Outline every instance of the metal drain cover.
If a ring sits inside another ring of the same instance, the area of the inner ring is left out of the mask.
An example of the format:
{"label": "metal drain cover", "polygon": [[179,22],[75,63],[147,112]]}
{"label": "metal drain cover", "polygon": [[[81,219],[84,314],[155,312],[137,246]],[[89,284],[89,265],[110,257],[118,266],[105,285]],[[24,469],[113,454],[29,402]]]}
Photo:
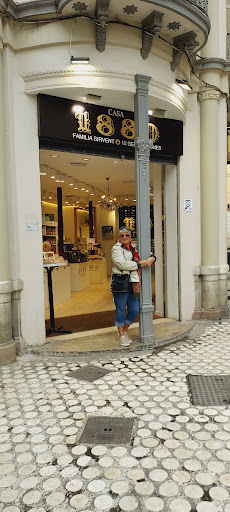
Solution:
{"label": "metal drain cover", "polygon": [[66,375],[70,377],[91,382],[92,382],[102,377],[111,372],[111,370],[109,370],[91,365],[87,365],[76,370],[68,372]]}
{"label": "metal drain cover", "polygon": [[209,376],[195,375],[188,375],[188,382],[192,396],[192,402],[194,405],[209,406],[226,406],[230,405],[230,376],[224,375]]}
{"label": "metal drain cover", "polygon": [[134,419],[133,418],[111,417],[90,417],[87,421],[86,425],[80,439],[80,443],[91,444],[100,444],[105,445],[109,444],[113,445],[122,444],[126,444],[130,442],[131,437]]}

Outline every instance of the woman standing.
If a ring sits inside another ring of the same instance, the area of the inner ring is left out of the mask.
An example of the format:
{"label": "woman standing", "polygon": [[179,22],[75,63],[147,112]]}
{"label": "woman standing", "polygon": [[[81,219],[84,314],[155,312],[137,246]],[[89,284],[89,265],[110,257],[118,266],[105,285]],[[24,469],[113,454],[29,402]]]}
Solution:
{"label": "woman standing", "polygon": [[[140,292],[141,280],[141,267],[150,266],[156,261],[156,257],[152,253],[147,260],[140,260],[139,254],[131,244],[131,230],[125,226],[124,226],[119,229],[119,240],[112,248],[111,254],[113,265],[112,269],[111,288],[113,295],[116,309],[115,324],[118,328],[119,338],[119,342],[121,346],[129,346],[132,341],[128,336],[127,331],[130,325],[134,322],[135,318],[139,311],[139,299],[137,291]],[[127,307],[127,315],[126,312],[126,305]]]}

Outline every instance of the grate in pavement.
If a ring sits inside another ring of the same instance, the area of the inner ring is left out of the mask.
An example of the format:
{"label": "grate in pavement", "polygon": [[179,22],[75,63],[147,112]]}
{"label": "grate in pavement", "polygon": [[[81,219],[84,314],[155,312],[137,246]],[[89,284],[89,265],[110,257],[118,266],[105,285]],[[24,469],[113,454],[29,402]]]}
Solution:
{"label": "grate in pavement", "polygon": [[130,442],[131,437],[134,419],[133,418],[111,417],[90,417],[87,421],[86,425],[80,439],[80,443],[93,444],[100,444],[105,445],[109,444],[114,445],[126,444]]}
{"label": "grate in pavement", "polygon": [[188,375],[188,382],[189,386],[192,396],[192,402],[194,405],[209,406],[225,406],[230,405],[230,376],[226,375],[207,376],[199,375]]}
{"label": "grate in pavement", "polygon": [[66,375],[69,377],[87,381],[92,382],[102,377],[111,372],[111,370],[109,370],[91,365],[88,365],[73,371],[67,373]]}

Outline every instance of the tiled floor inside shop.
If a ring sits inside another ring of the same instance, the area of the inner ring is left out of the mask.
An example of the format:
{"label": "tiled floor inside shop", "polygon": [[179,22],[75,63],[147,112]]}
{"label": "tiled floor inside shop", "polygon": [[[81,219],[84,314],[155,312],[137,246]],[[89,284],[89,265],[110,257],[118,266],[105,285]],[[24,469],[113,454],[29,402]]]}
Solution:
{"label": "tiled floor inside shop", "polygon": [[[189,339],[170,346],[158,352],[134,353],[118,353],[114,356],[84,355],[61,357],[26,355],[12,364],[1,367],[0,408],[0,511],[5,512],[72,512],[76,511],[91,512],[161,511],[166,512],[230,512],[230,406],[196,406],[192,404],[186,378],[188,374],[209,375],[230,375],[229,349],[230,325],[226,323],[209,325],[206,330],[199,338]],[[131,438],[127,444],[108,444],[109,428],[99,433],[101,442],[80,442],[88,418],[99,418],[132,418]],[[68,374],[89,364],[110,371],[92,382]]]}

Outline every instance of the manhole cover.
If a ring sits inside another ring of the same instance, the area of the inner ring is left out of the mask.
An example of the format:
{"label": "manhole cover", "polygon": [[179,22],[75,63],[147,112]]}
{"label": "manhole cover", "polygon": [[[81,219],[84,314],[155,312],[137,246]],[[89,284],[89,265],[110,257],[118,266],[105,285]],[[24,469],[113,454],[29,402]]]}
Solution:
{"label": "manhole cover", "polygon": [[98,379],[111,372],[111,370],[109,370],[98,367],[92,365],[88,365],[73,371],[68,372],[66,375],[70,377],[91,382],[92,382]]}
{"label": "manhole cover", "polygon": [[209,406],[215,405],[218,406],[225,406],[230,405],[230,376],[222,375],[212,376],[192,375],[188,375],[188,382],[192,396],[192,402],[194,405]]}
{"label": "manhole cover", "polygon": [[100,444],[105,445],[110,444],[114,445],[121,444],[126,444],[130,442],[131,437],[134,419],[132,418],[110,417],[90,417],[87,421],[86,425],[80,439],[80,443],[91,444]]}

